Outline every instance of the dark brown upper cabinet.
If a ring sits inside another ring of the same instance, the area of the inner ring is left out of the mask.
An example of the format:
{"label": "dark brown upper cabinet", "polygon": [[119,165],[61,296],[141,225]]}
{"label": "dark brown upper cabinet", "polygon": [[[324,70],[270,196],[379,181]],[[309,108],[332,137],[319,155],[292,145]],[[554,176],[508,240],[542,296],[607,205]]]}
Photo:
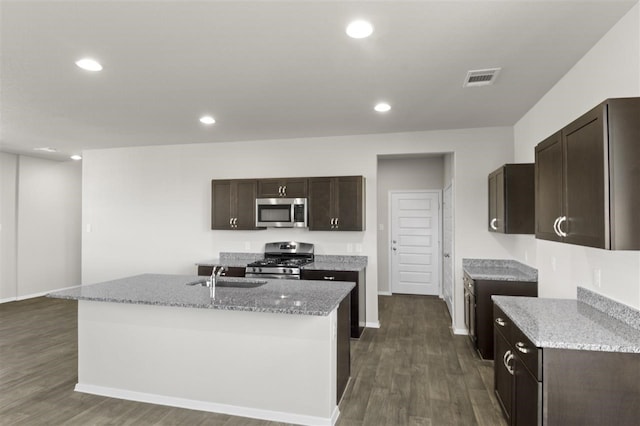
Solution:
{"label": "dark brown upper cabinet", "polygon": [[276,178],[272,179],[262,179],[258,180],[258,198],[277,198],[281,197],[292,198],[305,198],[308,194],[308,185],[307,178]]}
{"label": "dark brown upper cabinet", "polygon": [[245,230],[260,229],[255,227],[255,202],[257,195],[257,180],[253,179],[234,179],[232,180],[212,180],[212,229],[223,230]]}
{"label": "dark brown upper cabinet", "polygon": [[309,178],[309,230],[344,231],[363,231],[365,227],[364,208],[364,178],[360,176],[345,176],[341,177],[319,177]]}
{"label": "dark brown upper cabinet", "polygon": [[636,189],[640,181],[640,98],[607,99],[560,131],[537,145],[535,152],[536,217],[535,222],[535,238],[564,242],[578,245],[615,250],[640,250],[640,222],[636,218],[640,210],[640,192]]}
{"label": "dark brown upper cabinet", "polygon": [[534,234],[534,215],[535,211],[534,204],[534,163],[529,164],[506,164],[493,172],[488,176],[489,200],[489,217],[488,229],[492,232],[511,234]]}

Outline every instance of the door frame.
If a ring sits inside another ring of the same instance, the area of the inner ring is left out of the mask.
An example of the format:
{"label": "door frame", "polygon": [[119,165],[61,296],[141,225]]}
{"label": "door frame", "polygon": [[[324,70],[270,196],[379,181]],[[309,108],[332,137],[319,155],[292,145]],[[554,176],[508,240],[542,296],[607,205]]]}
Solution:
{"label": "door frame", "polygon": [[[451,214],[451,249],[450,253],[451,263],[451,274],[452,278],[451,289],[451,306],[447,305],[451,310],[450,314],[451,318],[451,325],[452,329],[455,329],[455,314],[456,310],[455,297],[455,270],[456,272],[455,263],[455,222],[454,199],[454,190],[453,179],[443,190],[443,201],[444,199],[444,193],[449,189],[451,196],[450,208]],[[441,233],[442,239],[442,263],[444,263],[444,226],[442,227]],[[442,223],[444,224],[444,208],[442,208]],[[444,275],[442,275],[442,288],[444,288]],[[442,297],[444,300],[444,292],[442,292]],[[444,266],[443,271],[444,273]]]}
{"label": "door frame", "polygon": [[437,263],[439,276],[438,293],[438,297],[443,298],[442,286],[443,282],[442,273],[442,190],[433,189],[415,190],[401,190],[396,189],[388,191],[388,222],[387,226],[388,230],[388,273],[389,291],[392,296],[394,291],[393,284],[393,272],[392,261],[393,259],[391,246],[392,236],[392,219],[392,194],[409,193],[436,193],[438,197],[438,219],[439,231],[437,236],[438,238],[438,247],[436,251],[439,257]]}

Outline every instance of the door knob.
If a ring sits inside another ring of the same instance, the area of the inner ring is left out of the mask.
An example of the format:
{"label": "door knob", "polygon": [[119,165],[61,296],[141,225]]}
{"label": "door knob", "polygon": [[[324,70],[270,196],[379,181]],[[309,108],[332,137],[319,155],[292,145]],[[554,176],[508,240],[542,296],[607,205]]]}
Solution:
{"label": "door knob", "polygon": [[445,258],[449,258],[450,256],[450,254],[449,253],[445,253],[444,256]]}

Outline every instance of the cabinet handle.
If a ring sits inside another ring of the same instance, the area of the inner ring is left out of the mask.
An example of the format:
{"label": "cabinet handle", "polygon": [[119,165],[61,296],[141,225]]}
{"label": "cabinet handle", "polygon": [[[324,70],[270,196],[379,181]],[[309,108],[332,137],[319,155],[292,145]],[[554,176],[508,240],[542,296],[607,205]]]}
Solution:
{"label": "cabinet handle", "polygon": [[283,196],[283,187],[281,186],[279,186],[278,191],[279,196]]}
{"label": "cabinet handle", "polygon": [[557,234],[555,235],[561,236],[561,235],[558,229],[558,223],[561,217],[557,217],[555,220],[553,225],[554,231]]}
{"label": "cabinet handle", "polygon": [[525,354],[529,353],[531,350],[527,348],[525,344],[522,342],[517,342],[515,346],[521,352]]}
{"label": "cabinet handle", "polygon": [[230,228],[231,227],[233,226],[233,218],[230,218],[229,221]]}
{"label": "cabinet handle", "polygon": [[496,225],[494,224],[497,222],[497,218],[493,218],[490,223],[490,227],[494,230],[497,230],[498,229]]}
{"label": "cabinet handle", "polygon": [[514,371],[513,367],[510,366],[510,362],[511,362],[513,358],[513,353],[512,355],[511,350],[507,350],[509,351],[506,351],[503,357],[503,363],[508,372],[512,375],[514,375]]}
{"label": "cabinet handle", "polygon": [[335,280],[335,276],[324,276],[323,279],[326,280]]}
{"label": "cabinet handle", "polygon": [[562,237],[567,237],[567,233],[565,232],[561,229],[561,225],[562,223],[567,221],[567,217],[565,216],[563,216],[558,219],[557,226],[558,235]]}
{"label": "cabinet handle", "polygon": [[506,322],[501,318],[496,318],[495,321],[499,326],[504,327],[506,326]]}
{"label": "cabinet handle", "polygon": [[283,186],[283,196],[287,196],[286,195],[287,186],[285,186],[287,185]]}
{"label": "cabinet handle", "polygon": [[339,218],[335,218],[335,227],[338,228],[339,228]]}

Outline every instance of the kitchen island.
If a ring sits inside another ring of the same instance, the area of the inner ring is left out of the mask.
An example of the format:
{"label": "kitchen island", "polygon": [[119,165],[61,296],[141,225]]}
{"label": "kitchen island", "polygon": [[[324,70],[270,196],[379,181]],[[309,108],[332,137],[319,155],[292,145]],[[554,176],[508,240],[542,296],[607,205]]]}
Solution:
{"label": "kitchen island", "polygon": [[213,300],[208,287],[186,284],[203,279],[198,276],[145,274],[97,284],[82,286],[48,295],[52,297],[78,300],[78,376],[77,391],[118,398],[297,424],[333,425],[339,416],[338,402],[349,375],[349,294],[355,284],[344,282],[323,283],[301,280],[267,280],[266,284],[255,288],[217,287]]}

